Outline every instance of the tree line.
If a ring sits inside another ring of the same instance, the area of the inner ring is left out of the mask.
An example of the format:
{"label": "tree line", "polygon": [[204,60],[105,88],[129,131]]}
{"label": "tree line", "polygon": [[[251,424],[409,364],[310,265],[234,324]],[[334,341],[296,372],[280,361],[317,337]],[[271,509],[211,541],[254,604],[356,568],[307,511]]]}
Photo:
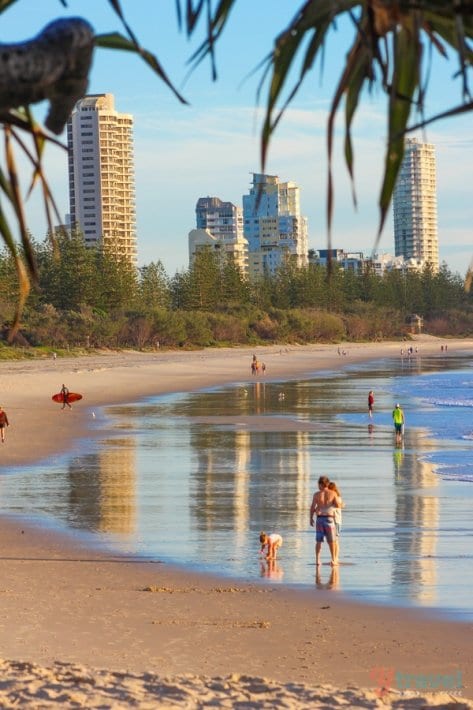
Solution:
{"label": "tree line", "polygon": [[[403,273],[397,270],[378,275],[368,266],[360,272],[333,267],[329,275],[325,267],[313,263],[299,269],[289,261],[275,273],[251,282],[245,279],[233,262],[205,249],[198,253],[190,267],[170,277],[159,260],[137,269],[113,256],[113,245],[102,250],[86,248],[81,233],[73,233],[39,243],[31,242],[38,273],[38,287],[30,292],[24,311],[17,341],[24,345],[50,347],[56,349],[73,347],[98,348],[202,347],[206,346],[274,342],[333,342],[395,338],[406,335],[408,314],[419,314],[424,320],[424,331],[438,335],[470,336],[473,332],[473,296],[465,291],[460,275],[451,273],[444,263],[436,274],[428,266],[421,272]],[[10,253],[6,250],[0,254],[0,313],[5,338],[15,313],[19,290],[15,264]]]}

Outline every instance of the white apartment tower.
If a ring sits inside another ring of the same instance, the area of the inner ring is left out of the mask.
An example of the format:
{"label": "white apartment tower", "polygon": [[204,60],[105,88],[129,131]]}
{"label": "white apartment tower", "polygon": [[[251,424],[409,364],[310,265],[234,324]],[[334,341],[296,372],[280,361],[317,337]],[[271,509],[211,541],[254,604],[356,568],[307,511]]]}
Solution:
{"label": "white apartment tower", "polygon": [[242,209],[230,202],[225,202],[216,197],[203,197],[198,199],[196,206],[196,228],[189,233],[189,260],[191,264],[195,253],[206,246],[231,259],[245,278],[248,274],[248,244],[243,232],[243,216]]}
{"label": "white apartment tower", "polygon": [[266,273],[272,273],[288,259],[292,260],[299,268],[308,264],[308,235],[307,218],[300,215],[300,189],[294,182],[280,182],[277,176],[253,173],[253,182],[249,194],[243,196],[244,233],[249,243],[249,261],[250,277],[255,278]]}
{"label": "white apartment tower", "polygon": [[106,246],[121,259],[127,260],[134,265],[137,259],[133,144],[133,119],[131,115],[116,113],[113,94],[88,95],[77,103],[68,122],[67,132],[69,155],[70,226],[77,226],[83,234],[88,247]]}
{"label": "white apartment tower", "polygon": [[408,138],[405,144],[405,152],[393,196],[395,255],[402,256],[406,259],[416,259],[430,264],[435,272],[439,270],[439,257],[437,223],[436,170],[435,149],[432,144],[421,143],[415,138]]}

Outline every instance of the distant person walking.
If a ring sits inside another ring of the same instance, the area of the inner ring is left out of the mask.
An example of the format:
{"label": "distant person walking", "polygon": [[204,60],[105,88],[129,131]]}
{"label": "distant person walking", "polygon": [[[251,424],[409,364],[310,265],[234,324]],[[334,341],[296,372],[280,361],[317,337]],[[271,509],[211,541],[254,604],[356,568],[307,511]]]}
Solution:
{"label": "distant person walking", "polygon": [[62,403],[63,401],[62,409],[64,409],[67,405],[67,407],[72,408],[70,403],[69,402],[69,389],[63,384],[61,388],[60,394],[62,395]]}
{"label": "distant person walking", "polygon": [[371,419],[373,415],[374,399],[374,392],[371,390],[368,395],[368,410],[369,416]]}
{"label": "distant person walking", "polygon": [[326,539],[331,553],[331,563],[333,566],[338,564],[338,560],[336,552],[336,532],[334,516],[334,509],[341,507],[341,499],[336,493],[328,488],[329,480],[325,475],[318,478],[318,491],[314,494],[310,509],[310,525],[314,527],[314,514],[316,517],[316,543],[315,550],[316,566],[320,565],[320,553],[323,540]]}
{"label": "distant person walking", "polygon": [[9,426],[9,421],[6,413],[0,405],[0,430],[1,440],[3,444],[5,440],[5,428]]}
{"label": "distant person walking", "polygon": [[401,408],[399,403],[397,403],[392,413],[396,439],[396,443],[401,443],[402,439],[405,421],[403,410]]}

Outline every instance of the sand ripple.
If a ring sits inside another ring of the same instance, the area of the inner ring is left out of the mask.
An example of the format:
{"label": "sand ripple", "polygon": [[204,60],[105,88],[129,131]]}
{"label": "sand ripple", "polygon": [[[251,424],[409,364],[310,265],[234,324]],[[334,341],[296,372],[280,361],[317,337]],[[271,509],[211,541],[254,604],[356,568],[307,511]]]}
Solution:
{"label": "sand ripple", "polygon": [[341,690],[328,685],[312,686],[295,683],[281,683],[263,678],[235,674],[223,677],[208,677],[193,675],[163,677],[150,673],[141,674],[95,670],[79,665],[57,662],[53,666],[45,667],[32,663],[2,660],[0,664],[0,708],[27,707],[36,710],[51,708],[139,708],[143,710],[153,710],[157,708],[185,708],[191,710],[210,706],[214,708],[265,709],[288,708],[292,710],[342,708],[415,708],[419,709],[433,707],[451,710],[473,710],[473,703],[445,693],[434,694],[429,697],[390,692],[380,699],[375,691],[352,688]]}

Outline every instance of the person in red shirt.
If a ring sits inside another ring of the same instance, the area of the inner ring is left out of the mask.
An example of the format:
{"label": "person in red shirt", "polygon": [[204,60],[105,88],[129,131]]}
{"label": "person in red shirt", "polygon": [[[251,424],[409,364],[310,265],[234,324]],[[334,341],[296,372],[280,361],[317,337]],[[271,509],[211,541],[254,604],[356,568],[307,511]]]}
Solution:
{"label": "person in red shirt", "polygon": [[368,410],[369,416],[371,419],[373,414],[374,398],[374,392],[371,390],[368,395]]}
{"label": "person in red shirt", "polygon": [[8,418],[6,413],[0,405],[0,434],[2,443],[4,443],[5,439],[5,428],[10,425],[9,424]]}

